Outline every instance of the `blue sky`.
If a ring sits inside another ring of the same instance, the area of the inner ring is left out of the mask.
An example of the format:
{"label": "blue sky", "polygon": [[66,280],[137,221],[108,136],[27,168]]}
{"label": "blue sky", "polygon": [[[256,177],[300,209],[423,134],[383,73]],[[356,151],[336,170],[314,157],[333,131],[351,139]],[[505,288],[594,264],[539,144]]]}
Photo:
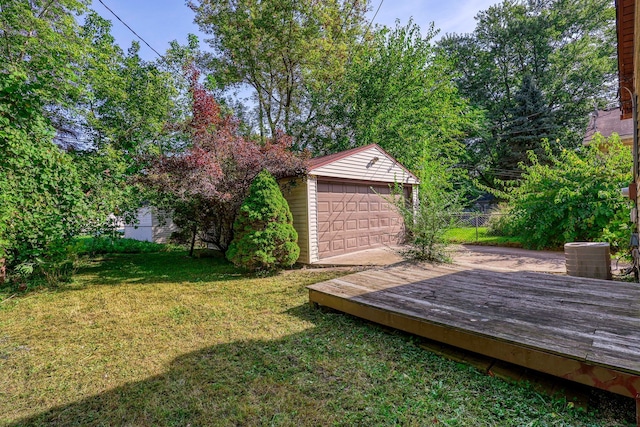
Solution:
{"label": "blue sky", "polygon": [[[101,0],[125,22],[159,52],[164,53],[173,39],[182,44],[186,43],[188,33],[193,33],[199,36],[202,41],[206,36],[200,33],[197,26],[193,22],[194,14],[185,4],[184,0]],[[471,32],[475,27],[474,15],[499,1],[492,0],[384,0],[374,22],[381,25],[394,26],[396,18],[404,25],[412,17],[421,28],[426,29],[430,22],[434,22],[436,28],[441,29],[441,34]],[[135,36],[122,24],[97,0],[93,0],[92,8],[105,18],[113,22],[112,32],[120,46],[126,51]],[[155,54],[141,42],[141,56],[147,60],[155,59]],[[378,0],[371,0],[372,9],[368,15],[370,20],[379,4]]]}

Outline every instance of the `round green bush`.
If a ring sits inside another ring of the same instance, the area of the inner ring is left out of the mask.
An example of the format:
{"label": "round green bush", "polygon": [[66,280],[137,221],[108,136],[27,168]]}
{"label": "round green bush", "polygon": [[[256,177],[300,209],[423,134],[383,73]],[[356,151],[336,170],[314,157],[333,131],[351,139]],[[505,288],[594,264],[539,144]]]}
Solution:
{"label": "round green bush", "polygon": [[293,265],[299,256],[300,250],[297,244],[298,236],[293,226],[292,217],[289,207],[274,177],[267,171],[263,170],[256,177],[251,185],[249,194],[241,206],[240,211],[234,223],[234,237],[226,253],[227,258],[237,266],[253,271],[262,270],[271,270]]}

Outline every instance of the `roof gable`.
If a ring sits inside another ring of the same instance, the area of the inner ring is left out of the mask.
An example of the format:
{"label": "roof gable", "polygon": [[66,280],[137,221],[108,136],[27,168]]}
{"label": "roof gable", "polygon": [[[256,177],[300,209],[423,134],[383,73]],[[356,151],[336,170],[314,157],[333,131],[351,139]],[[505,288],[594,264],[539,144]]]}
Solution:
{"label": "roof gable", "polygon": [[376,143],[313,159],[309,163],[309,174],[324,177],[329,177],[381,182],[415,184],[419,183],[417,177],[413,174],[379,146]]}
{"label": "roof gable", "polygon": [[586,144],[590,142],[596,132],[607,138],[614,133],[618,134],[621,140],[633,139],[633,119],[621,119],[619,108],[612,110],[599,110],[592,113],[590,120],[583,142]]}

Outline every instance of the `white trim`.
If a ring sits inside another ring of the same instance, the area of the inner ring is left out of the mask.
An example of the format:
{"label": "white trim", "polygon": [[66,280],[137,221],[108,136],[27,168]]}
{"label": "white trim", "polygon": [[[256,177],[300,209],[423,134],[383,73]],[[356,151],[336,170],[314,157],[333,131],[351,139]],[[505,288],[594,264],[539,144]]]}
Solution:
{"label": "white trim", "polygon": [[309,263],[313,263],[319,261],[318,236],[317,209],[317,177],[309,174],[307,181],[308,218],[308,242],[309,246],[308,250],[309,256]]}

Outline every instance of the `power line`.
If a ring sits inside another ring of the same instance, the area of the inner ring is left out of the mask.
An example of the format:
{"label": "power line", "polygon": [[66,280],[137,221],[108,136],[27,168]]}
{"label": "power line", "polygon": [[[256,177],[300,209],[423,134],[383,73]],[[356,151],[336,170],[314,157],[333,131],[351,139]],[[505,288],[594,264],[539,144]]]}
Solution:
{"label": "power line", "polygon": [[144,39],[125,22],[110,8],[105,4],[103,0],[97,0],[115,17],[130,31],[140,40],[146,45],[160,58],[164,61],[167,62],[163,55],[162,55],[155,49]]}
{"label": "power line", "polygon": [[364,32],[366,33],[368,32],[370,28],[373,23],[373,22],[377,16],[378,13],[384,1],[385,0],[381,0],[377,9],[373,17],[369,23],[369,24],[366,31]]}

